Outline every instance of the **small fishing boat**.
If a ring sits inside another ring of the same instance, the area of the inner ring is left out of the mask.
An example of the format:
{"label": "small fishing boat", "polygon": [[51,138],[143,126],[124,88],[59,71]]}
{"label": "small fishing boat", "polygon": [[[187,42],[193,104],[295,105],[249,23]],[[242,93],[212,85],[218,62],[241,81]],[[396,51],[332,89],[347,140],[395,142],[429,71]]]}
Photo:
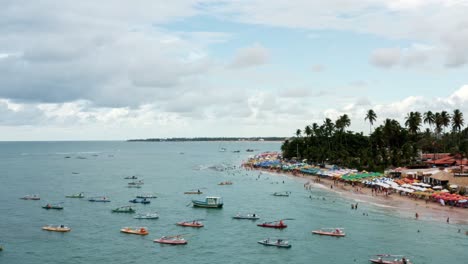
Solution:
{"label": "small fishing boat", "polygon": [[376,255],[374,259],[370,259],[368,260],[372,263],[385,264],[412,264],[412,262],[404,256],[400,255],[395,255],[383,254],[379,254],[381,255]]}
{"label": "small fishing boat", "polygon": [[60,204],[62,203],[58,204],[51,204],[49,203],[44,206],[41,207],[48,210],[50,209],[61,210],[65,208]]}
{"label": "small fishing boat", "polygon": [[222,208],[223,206],[223,201],[221,197],[207,197],[206,196],[205,201],[192,200],[193,205],[194,207],[211,208]]}
{"label": "small fishing boat", "polygon": [[280,229],[287,228],[287,226],[288,225],[284,224],[283,220],[278,220],[280,221],[266,222],[265,222],[261,224],[257,224],[257,226],[261,227],[270,228],[275,228]]}
{"label": "small fishing boat", "polygon": [[140,235],[145,236],[143,235],[148,235],[149,233],[147,229],[148,228],[142,227],[133,228],[131,227],[125,227],[121,229],[120,228],[120,232],[130,234]]}
{"label": "small fishing boat", "polygon": [[288,197],[290,197],[288,196],[292,193],[288,191],[284,192],[276,192],[272,194],[273,196]]}
{"label": "small fishing boat", "polygon": [[129,200],[129,202],[134,203],[149,204],[150,202],[150,200],[145,199],[147,198],[140,199],[142,198],[134,198],[136,199]]}
{"label": "small fishing boat", "polygon": [[123,179],[138,179],[138,177],[134,175],[132,176],[128,176]]}
{"label": "small fishing boat", "polygon": [[135,185],[139,186],[137,185],[142,185],[145,183],[141,180],[137,181],[129,182],[128,185],[130,186]]}
{"label": "small fishing boat", "polygon": [[158,239],[154,240],[155,243],[165,244],[176,245],[183,245],[187,244],[187,241],[181,236],[183,235],[178,235],[174,236],[164,236]]}
{"label": "small fishing boat", "polygon": [[134,219],[158,219],[159,217],[160,216],[156,213],[148,213],[144,214],[138,214],[134,216]]}
{"label": "small fishing boat", "polygon": [[320,230],[316,230],[312,231],[313,234],[329,236],[339,237],[343,237],[346,235],[343,228],[321,228]]}
{"label": "small fishing boat", "polygon": [[199,190],[195,191],[189,191],[183,193],[185,194],[202,194],[204,193]]}
{"label": "small fishing boat", "polygon": [[254,149],[247,149],[246,152],[254,152]]}
{"label": "small fishing boat", "polygon": [[67,232],[71,231],[71,228],[68,227],[63,225],[48,225],[41,228],[44,229],[42,230],[57,232]]}
{"label": "small fishing boat", "polygon": [[226,181],[218,183],[218,185],[230,185],[234,184],[230,181]]}
{"label": "small fishing boat", "polygon": [[88,199],[88,201],[93,202],[112,202],[107,198],[109,197],[104,196],[100,196],[98,197],[92,197]]}
{"label": "small fishing boat", "polygon": [[273,246],[281,248],[291,248],[291,244],[286,240],[282,239],[273,239],[266,238],[268,239],[265,239],[257,242],[260,244],[267,246]]}
{"label": "small fishing boat", "polygon": [[83,192],[79,192],[81,193],[64,196],[67,198],[84,198],[84,194]]}
{"label": "small fishing boat", "polygon": [[130,206],[121,206],[123,207],[119,207],[111,210],[113,211],[111,212],[118,213],[134,213],[137,211]]}
{"label": "small fishing boat", "polygon": [[237,215],[232,217],[233,219],[250,220],[257,220],[259,219],[258,214],[257,216],[254,212],[253,214],[249,214],[245,215],[237,214]]}
{"label": "small fishing boat", "polygon": [[191,227],[200,228],[204,226],[205,225],[201,222],[200,221],[204,219],[196,219],[198,220],[186,221],[176,223],[176,225],[181,226],[187,227]]}
{"label": "small fishing boat", "polygon": [[25,200],[40,200],[40,197],[37,195],[27,195],[25,196],[20,198],[20,199]]}
{"label": "small fishing boat", "polygon": [[157,198],[157,196],[152,194],[139,194],[141,195],[137,195],[136,198],[149,199]]}

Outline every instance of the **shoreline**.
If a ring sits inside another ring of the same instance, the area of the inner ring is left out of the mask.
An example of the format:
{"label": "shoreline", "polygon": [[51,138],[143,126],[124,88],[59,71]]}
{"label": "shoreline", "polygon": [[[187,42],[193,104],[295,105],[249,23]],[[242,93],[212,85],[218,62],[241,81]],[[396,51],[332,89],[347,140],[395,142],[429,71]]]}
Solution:
{"label": "shoreline", "polygon": [[[432,221],[446,223],[449,217],[449,224],[464,225],[468,225],[468,209],[448,206],[443,206],[439,203],[429,202],[419,199],[392,193],[387,196],[382,193],[374,195],[371,188],[363,187],[354,187],[339,181],[335,181],[331,178],[284,172],[278,172],[266,169],[261,169],[249,167],[250,170],[254,170],[280,176],[282,175],[297,179],[301,179],[304,183],[304,188],[308,190],[314,188],[327,189],[328,191],[336,193],[345,198],[364,203],[371,204],[375,206],[391,208],[395,209],[401,216],[408,219],[426,221]],[[416,213],[418,214],[418,219],[414,218]]]}

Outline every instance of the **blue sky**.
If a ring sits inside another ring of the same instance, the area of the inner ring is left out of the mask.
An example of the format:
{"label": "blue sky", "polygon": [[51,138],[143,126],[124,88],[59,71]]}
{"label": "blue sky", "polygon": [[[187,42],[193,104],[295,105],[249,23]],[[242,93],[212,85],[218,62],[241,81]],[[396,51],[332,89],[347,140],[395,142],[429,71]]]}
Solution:
{"label": "blue sky", "polygon": [[85,1],[78,3],[71,1],[44,1],[26,4],[21,1],[5,1],[0,13],[0,69],[0,140],[34,140],[121,139],[145,137],[246,136],[287,136],[313,122],[321,123],[326,116],[333,119],[345,113],[351,116],[353,130],[368,131],[363,119],[366,110],[373,108],[380,118],[393,118],[402,121],[409,111],[467,110],[468,92],[468,17],[468,1],[442,0],[368,0],[356,1],[332,0],[325,2],[300,0],[292,1],[235,0],[231,1],[197,0],[174,0],[169,3],[165,1],[120,1]]}

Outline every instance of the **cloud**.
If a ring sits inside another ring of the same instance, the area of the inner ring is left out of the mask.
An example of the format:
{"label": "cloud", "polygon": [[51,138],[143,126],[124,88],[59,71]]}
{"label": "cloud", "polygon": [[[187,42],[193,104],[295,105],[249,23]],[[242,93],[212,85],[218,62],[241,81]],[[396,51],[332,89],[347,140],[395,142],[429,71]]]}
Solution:
{"label": "cloud", "polygon": [[383,49],[378,49],[373,51],[371,57],[371,63],[375,66],[382,68],[390,68],[400,63],[401,55],[400,49],[396,48],[381,48]]}
{"label": "cloud", "polygon": [[313,65],[311,69],[314,72],[321,72],[325,70],[325,66],[324,66],[320,64],[315,64],[317,65]]}
{"label": "cloud", "polygon": [[268,50],[260,44],[256,43],[249,47],[243,48],[237,51],[233,60],[229,66],[231,68],[244,68],[262,65],[268,63],[270,59],[270,54]]}
{"label": "cloud", "polygon": [[374,66],[387,69],[398,66],[405,67],[412,67],[424,65],[428,61],[430,57],[434,57],[439,55],[440,51],[437,51],[434,47],[426,45],[420,44],[415,43],[407,48],[383,48],[374,50],[371,55],[370,61]]}

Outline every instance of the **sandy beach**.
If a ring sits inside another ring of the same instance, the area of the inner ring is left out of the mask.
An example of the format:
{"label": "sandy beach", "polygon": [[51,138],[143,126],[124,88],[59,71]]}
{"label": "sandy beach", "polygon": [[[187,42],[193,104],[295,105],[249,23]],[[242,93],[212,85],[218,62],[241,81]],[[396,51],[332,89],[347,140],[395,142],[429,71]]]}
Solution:
{"label": "sandy beach", "polygon": [[[366,203],[389,208],[393,208],[402,217],[419,221],[429,221],[446,222],[449,217],[449,224],[468,225],[468,209],[448,206],[443,206],[438,203],[417,199],[406,196],[402,196],[396,193],[392,193],[388,195],[381,193],[374,194],[370,188],[362,187],[354,187],[339,181],[335,181],[331,178],[281,172],[276,172],[271,170],[261,169],[254,169],[262,172],[274,175],[282,175],[299,179],[304,183],[304,188],[312,190],[314,188],[326,189],[336,193],[348,199],[352,199],[358,203]],[[414,216],[418,213],[418,219]]]}

